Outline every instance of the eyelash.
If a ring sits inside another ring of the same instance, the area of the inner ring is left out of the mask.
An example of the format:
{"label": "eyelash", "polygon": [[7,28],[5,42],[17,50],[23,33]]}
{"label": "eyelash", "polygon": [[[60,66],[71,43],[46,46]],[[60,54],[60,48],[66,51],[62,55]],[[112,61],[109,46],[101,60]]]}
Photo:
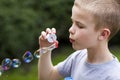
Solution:
{"label": "eyelash", "polygon": [[76,24],[75,25],[79,27],[77,28],[83,29],[81,28],[86,28],[78,22],[72,21],[72,24]]}
{"label": "eyelash", "polygon": [[83,26],[78,23],[75,24],[80,28],[84,28],[84,26]]}

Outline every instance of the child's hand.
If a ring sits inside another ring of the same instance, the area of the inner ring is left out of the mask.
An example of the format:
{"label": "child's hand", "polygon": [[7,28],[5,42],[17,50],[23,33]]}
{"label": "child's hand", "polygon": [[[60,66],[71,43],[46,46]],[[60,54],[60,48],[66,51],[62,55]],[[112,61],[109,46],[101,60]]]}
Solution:
{"label": "child's hand", "polygon": [[53,43],[48,42],[48,40],[47,37],[48,39],[47,35],[50,34],[55,34],[56,33],[56,29],[55,28],[49,29],[51,28],[47,28],[46,31],[42,31],[40,36],[39,39],[39,44],[40,48],[47,47],[51,46]]}

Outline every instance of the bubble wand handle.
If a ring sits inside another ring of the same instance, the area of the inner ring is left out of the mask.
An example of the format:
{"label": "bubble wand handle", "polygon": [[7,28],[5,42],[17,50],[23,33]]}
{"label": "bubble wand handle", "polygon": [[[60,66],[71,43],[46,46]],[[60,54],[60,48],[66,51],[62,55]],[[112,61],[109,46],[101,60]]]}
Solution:
{"label": "bubble wand handle", "polygon": [[57,44],[54,44],[48,47],[44,47],[37,50],[39,53],[39,54],[43,54],[49,52],[47,51],[51,51],[57,47],[55,45]]}
{"label": "bubble wand handle", "polygon": [[34,52],[36,55],[36,53],[40,55],[41,54],[47,53],[48,51],[52,51],[53,49],[58,48],[58,41],[55,39],[57,39],[57,35],[56,37],[55,33],[51,33],[47,35],[47,39],[49,43],[54,43],[52,45],[48,47],[44,47],[39,49]]}

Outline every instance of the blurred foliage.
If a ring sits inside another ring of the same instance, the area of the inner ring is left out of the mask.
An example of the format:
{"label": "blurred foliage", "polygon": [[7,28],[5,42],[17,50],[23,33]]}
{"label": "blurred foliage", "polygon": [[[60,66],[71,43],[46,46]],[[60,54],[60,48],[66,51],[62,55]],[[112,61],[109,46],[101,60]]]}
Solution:
{"label": "blurred foliage", "polygon": [[[38,48],[38,38],[42,30],[44,30],[48,27],[55,27],[57,30],[57,36],[63,38],[67,37],[68,33],[68,28],[69,28],[71,24],[70,23],[71,10],[73,3],[73,1],[69,0],[0,0],[0,57],[0,61],[6,57],[15,58],[21,58],[24,53],[26,50],[30,50],[32,52]],[[63,34],[66,33],[66,35]],[[65,36],[62,36],[63,35]]]}
{"label": "blurred foliage", "polygon": [[[57,33],[58,39],[60,42],[60,44],[64,43],[67,44],[68,40],[68,30],[71,25],[71,18],[70,20],[71,15],[71,11],[74,0],[0,0],[0,64],[2,60],[7,57],[12,58],[10,59],[17,58],[22,59],[22,56],[26,50],[30,50],[32,53],[39,47],[38,44],[38,38],[42,30],[44,30],[48,27],[54,27],[57,29]],[[119,42],[120,32],[116,37],[111,40],[111,44],[118,44],[119,46]]]}
{"label": "blurred foliage", "polygon": [[109,45],[110,46],[116,46],[120,47],[120,31],[110,40]]}

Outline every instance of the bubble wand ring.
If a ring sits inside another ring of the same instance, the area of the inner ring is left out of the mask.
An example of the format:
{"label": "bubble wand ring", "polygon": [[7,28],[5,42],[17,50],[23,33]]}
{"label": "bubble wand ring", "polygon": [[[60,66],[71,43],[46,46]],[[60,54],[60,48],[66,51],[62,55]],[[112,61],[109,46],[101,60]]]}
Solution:
{"label": "bubble wand ring", "polygon": [[56,37],[55,33],[51,33],[46,36],[46,37],[49,43],[54,43],[52,45],[48,47],[44,47],[39,49],[34,52],[34,56],[37,58],[41,57],[40,56],[40,54],[43,54],[49,52],[47,51],[52,51],[53,49],[58,48],[58,43],[56,39],[57,39],[57,35]]}

